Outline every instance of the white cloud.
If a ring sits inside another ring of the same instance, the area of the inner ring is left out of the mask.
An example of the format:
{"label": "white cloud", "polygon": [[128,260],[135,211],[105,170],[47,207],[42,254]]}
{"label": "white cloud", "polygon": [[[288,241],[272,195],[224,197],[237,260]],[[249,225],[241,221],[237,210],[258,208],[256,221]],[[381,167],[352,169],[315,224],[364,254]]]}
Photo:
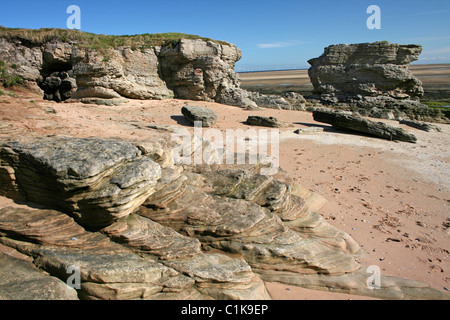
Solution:
{"label": "white cloud", "polygon": [[425,57],[419,58],[419,61],[435,61],[450,60],[450,57],[440,56],[434,56],[430,57]]}
{"label": "white cloud", "polygon": [[295,40],[291,40],[293,41],[281,42],[265,43],[257,44],[257,47],[263,49],[278,48],[294,46],[299,45],[306,44],[307,42]]}
{"label": "white cloud", "polygon": [[437,63],[437,62],[442,63],[446,63],[450,62],[450,47],[443,47],[438,49],[430,50],[424,50],[424,51],[421,56],[420,55],[419,61],[427,61]]}

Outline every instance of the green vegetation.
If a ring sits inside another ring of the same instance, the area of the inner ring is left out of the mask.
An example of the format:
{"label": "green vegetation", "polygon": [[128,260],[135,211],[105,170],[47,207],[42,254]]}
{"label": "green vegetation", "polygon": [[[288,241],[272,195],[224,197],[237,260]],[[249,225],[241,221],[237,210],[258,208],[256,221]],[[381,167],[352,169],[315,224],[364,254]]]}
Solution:
{"label": "green vegetation", "polygon": [[6,95],[9,96],[16,98],[19,96],[14,92],[8,91],[6,91],[0,90],[0,96]]}
{"label": "green vegetation", "polygon": [[448,90],[439,89],[437,90],[425,90],[426,93],[424,98],[421,99],[421,103],[427,105],[431,111],[437,114],[443,114],[446,118],[450,119],[450,108],[445,106],[450,106],[450,100]]}
{"label": "green vegetation", "polygon": [[438,100],[440,101],[432,100],[423,100],[420,102],[430,107],[437,107],[437,108],[446,106],[450,106],[450,99],[445,99],[447,100]]}
{"label": "green vegetation", "polygon": [[[429,108],[437,113],[441,113],[448,119],[450,119],[450,108],[448,107],[441,107],[432,106]],[[450,105],[450,103],[448,104],[445,105]]]}
{"label": "green vegetation", "polygon": [[10,28],[0,27],[0,37],[4,37],[10,39],[19,39],[26,43],[37,44],[37,45],[57,39],[67,42],[72,42],[73,44],[82,48],[88,48],[97,50],[113,48],[123,46],[130,46],[135,50],[157,46],[177,43],[182,39],[200,39],[206,41],[211,41],[222,44],[228,44],[227,42],[219,41],[194,35],[179,33],[164,33],[152,34],[130,35],[108,35],[88,33],[77,30],[47,28],[37,29],[32,29]]}
{"label": "green vegetation", "polygon": [[14,67],[6,65],[4,61],[0,60],[0,83],[2,83],[5,88],[7,88],[23,82],[23,79],[19,76],[10,75],[8,72],[8,67],[12,67],[13,69],[17,69],[17,65],[14,65]]}

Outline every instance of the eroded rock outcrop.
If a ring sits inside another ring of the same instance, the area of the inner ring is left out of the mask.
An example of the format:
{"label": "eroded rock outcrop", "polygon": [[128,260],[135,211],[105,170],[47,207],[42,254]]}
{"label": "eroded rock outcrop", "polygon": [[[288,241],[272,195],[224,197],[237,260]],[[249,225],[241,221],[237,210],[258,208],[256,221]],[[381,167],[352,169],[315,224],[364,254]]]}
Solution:
{"label": "eroded rock outcrop", "polygon": [[68,72],[54,72],[49,76],[45,79],[41,86],[44,91],[44,99],[49,100],[53,100],[57,102],[64,101],[70,99],[76,90],[77,88],[76,80],[69,76]]}
{"label": "eroded rock outcrop", "polygon": [[[2,175],[2,194],[15,199],[28,200],[57,210],[10,207],[0,209],[0,243],[32,257],[34,266],[47,272],[50,276],[58,278],[56,287],[68,281],[74,266],[79,271],[80,285],[77,289],[78,298],[85,299],[270,299],[262,280],[276,281],[307,287],[370,295],[386,298],[446,298],[445,294],[414,281],[382,276],[381,289],[369,290],[364,280],[367,275],[356,260],[361,248],[348,234],[330,225],[317,212],[324,203],[324,199],[294,182],[281,171],[275,177],[258,174],[262,164],[246,165],[238,168],[228,165],[202,165],[179,167],[165,157],[171,154],[169,145],[155,141],[134,146],[130,143],[110,140],[49,137],[6,143],[1,146],[1,166],[8,174]],[[38,289],[30,295],[31,300],[39,296]]]}
{"label": "eroded rock outcrop", "polygon": [[[0,210],[0,242],[33,257],[35,265],[66,282],[71,274],[66,270],[73,265],[80,270],[80,287],[77,295],[83,299],[220,299],[224,298],[239,299],[267,299],[268,296],[263,284],[244,260],[231,258],[220,254],[201,254],[198,241],[181,235],[146,218],[133,216],[123,219],[128,221],[125,229],[119,221],[99,233],[88,232],[65,214],[58,211],[5,208]],[[146,257],[141,257],[128,248],[133,248],[138,254],[147,253]],[[140,226],[133,225],[132,219],[137,219]],[[37,289],[36,296],[30,295],[30,300],[39,297]],[[103,233],[119,243],[112,242]],[[176,242],[181,246],[172,246]]]}
{"label": "eroded rock outcrop", "polygon": [[83,59],[73,65],[73,70],[77,80],[78,88],[75,98],[87,98],[91,97],[106,98],[118,98],[122,97],[136,99],[164,99],[173,97],[173,92],[167,88],[166,84],[161,78],[159,74],[159,60],[153,48],[140,50],[134,50],[129,47],[120,47],[115,49],[111,49],[104,53],[102,53],[92,50],[85,50]]}
{"label": "eroded rock outcrop", "polygon": [[423,93],[422,83],[408,70],[409,64],[417,59],[422,51],[422,47],[418,45],[403,45],[378,42],[346,45],[348,44],[333,45],[326,48],[324,54],[318,58],[309,60],[310,65],[309,74],[316,94],[329,95],[343,101],[360,96],[388,96],[399,99],[422,97]]}
{"label": "eroded rock outcrop", "polygon": [[185,99],[195,100],[216,101],[221,95],[224,88],[234,88],[239,86],[236,75],[234,71],[235,64],[241,57],[241,52],[236,46],[229,44],[221,44],[210,41],[183,39],[173,46],[161,46],[159,53],[162,77],[166,81],[168,86],[174,90],[176,96]]}
{"label": "eroded rock outcrop", "polygon": [[0,300],[78,300],[76,291],[58,278],[50,276],[46,276],[34,265],[30,262],[19,259],[0,252]]}
{"label": "eroded rock outcrop", "polygon": [[20,143],[14,142],[4,145],[0,151],[0,165],[14,177],[11,181],[11,189],[15,189],[22,194],[26,200],[41,203],[68,212],[83,224],[92,227],[99,227],[104,226],[132,212],[152,193],[155,185],[161,174],[160,166],[148,158],[141,155],[141,151],[132,144],[120,141],[95,139],[58,138],[34,140],[29,143]]}
{"label": "eroded rock outcrop", "polygon": [[[0,59],[16,67],[9,72],[20,77],[27,83],[37,83],[45,92],[45,99],[61,101],[71,98],[81,99],[86,98],[112,99],[116,98],[145,99],[161,99],[174,98],[219,102],[224,104],[254,109],[258,106],[281,109],[297,109],[296,103],[292,104],[285,98],[274,96],[266,96],[241,89],[238,77],[234,70],[236,62],[241,59],[241,51],[234,45],[229,43],[203,39],[181,39],[177,41],[168,41],[162,45],[152,46],[114,46],[96,49],[78,44],[77,40],[64,40],[54,36],[40,42],[31,40],[24,36],[2,36],[0,29]],[[76,79],[76,83],[60,83],[54,73],[68,73],[71,79]]]}
{"label": "eroded rock outcrop", "polygon": [[331,124],[337,128],[346,129],[358,132],[393,141],[401,141],[413,143],[417,142],[417,139],[414,135],[407,132],[401,128],[397,128],[386,124],[382,122],[375,122],[353,114],[348,114],[347,112],[333,111],[314,111],[313,116],[315,121]]}
{"label": "eroded rock outcrop", "polygon": [[[396,118],[411,116],[410,110],[419,109],[428,109],[425,105],[420,104],[419,99],[424,93],[421,81],[416,78],[408,69],[410,63],[417,60],[423,49],[420,45],[402,45],[385,42],[376,42],[374,43],[348,44],[333,45],[325,48],[323,55],[317,58],[309,60],[310,65],[309,75],[314,88],[314,92],[323,103],[341,106],[346,105],[354,109],[364,109],[368,116],[372,116],[371,108],[392,110]],[[374,117],[385,117],[383,112],[373,112]]]}

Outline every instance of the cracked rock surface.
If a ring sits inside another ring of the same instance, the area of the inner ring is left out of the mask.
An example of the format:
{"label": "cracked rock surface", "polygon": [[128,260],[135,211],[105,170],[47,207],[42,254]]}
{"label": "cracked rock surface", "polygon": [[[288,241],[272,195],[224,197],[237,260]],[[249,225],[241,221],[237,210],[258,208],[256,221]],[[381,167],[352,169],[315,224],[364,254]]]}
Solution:
{"label": "cracked rock surface", "polygon": [[[54,136],[3,143],[0,149],[3,187],[0,194],[25,202],[29,206],[0,208],[0,243],[30,257],[32,262],[0,254],[0,297],[6,299],[214,299],[271,299],[263,281],[274,281],[317,289],[332,288],[337,291],[395,299],[437,299],[448,298],[445,294],[416,281],[382,276],[380,290],[368,290],[365,280],[368,275],[363,272],[357,260],[361,248],[348,234],[328,224],[316,211],[325,203],[323,198],[292,181],[282,171],[273,177],[258,174],[259,165],[237,167],[207,165],[192,167],[177,167],[163,155],[171,150],[159,150],[157,158],[150,144],[138,148],[131,143],[117,140],[83,139]],[[80,287],[75,291],[67,285],[73,268],[79,271]],[[29,274],[11,285],[11,269]],[[30,289],[25,296],[20,294],[25,287]],[[156,144],[168,149],[168,145]]]}

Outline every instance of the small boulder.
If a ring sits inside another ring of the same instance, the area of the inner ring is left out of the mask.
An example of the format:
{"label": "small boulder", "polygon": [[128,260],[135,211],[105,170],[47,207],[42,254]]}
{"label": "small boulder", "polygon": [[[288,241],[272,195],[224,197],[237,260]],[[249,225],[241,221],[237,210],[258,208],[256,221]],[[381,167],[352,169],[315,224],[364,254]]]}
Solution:
{"label": "small boulder", "polygon": [[195,122],[200,122],[202,123],[202,127],[210,127],[215,124],[217,120],[217,116],[214,111],[211,110],[203,107],[187,105],[183,107],[181,111],[184,116],[190,123],[195,124]]}
{"label": "small boulder", "polygon": [[288,127],[291,125],[286,122],[280,120],[274,117],[254,116],[249,116],[246,122],[247,124],[251,125],[268,127],[279,128],[283,128]]}

